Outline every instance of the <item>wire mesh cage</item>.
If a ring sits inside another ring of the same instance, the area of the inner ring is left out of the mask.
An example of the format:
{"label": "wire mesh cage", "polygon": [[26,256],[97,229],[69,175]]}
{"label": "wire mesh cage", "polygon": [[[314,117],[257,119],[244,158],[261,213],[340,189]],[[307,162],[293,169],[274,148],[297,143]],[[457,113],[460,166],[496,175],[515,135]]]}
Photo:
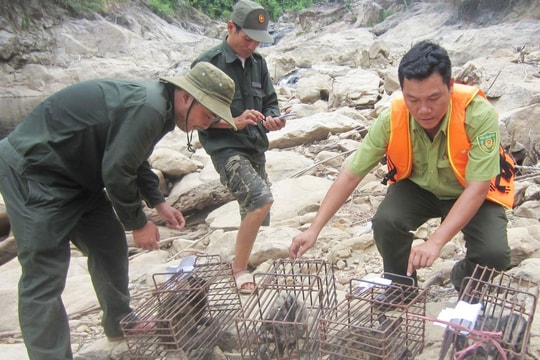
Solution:
{"label": "wire mesh cage", "polygon": [[244,305],[242,314],[235,320],[239,339],[240,355],[242,359],[318,359],[318,332],[319,320],[322,316],[324,299],[323,282],[320,276],[307,274],[264,273],[255,275],[255,277],[261,276],[254,293],[250,295]]}
{"label": "wire mesh cage", "polygon": [[[310,259],[299,259],[295,260],[285,259],[280,259],[273,262],[273,266],[266,272],[273,275],[274,274],[293,275],[293,277],[288,279],[294,279],[296,284],[307,282],[309,287],[309,281],[313,281],[314,277],[306,277],[306,275],[317,275],[321,280],[323,296],[322,306],[326,309],[333,309],[337,304],[337,294],[335,281],[335,277],[332,264],[329,263],[324,260]],[[271,276],[260,281],[276,281],[277,277]]]}
{"label": "wire mesh cage", "polygon": [[[401,360],[412,359],[423,351],[425,334],[425,320],[408,315],[413,314],[425,316],[425,311],[427,295],[426,290],[416,287],[412,278],[400,277],[396,275],[385,273],[382,278],[368,279],[350,279],[350,292],[346,296],[336,307],[336,311],[326,312],[321,320],[320,350],[322,359],[336,360],[347,359],[397,359]],[[399,279],[402,283],[394,282],[388,278]]]}
{"label": "wire mesh cage", "polygon": [[220,336],[233,322],[241,308],[240,298],[236,288],[230,263],[223,263],[218,256],[198,256],[195,261],[192,272],[161,273],[153,275],[155,288],[152,292],[151,296],[120,322],[128,347],[131,359],[204,359],[209,357]]}
{"label": "wire mesh cage", "polygon": [[480,304],[480,312],[474,323],[465,323],[461,320],[451,321],[472,331],[466,331],[449,326],[445,331],[439,359],[446,359],[446,355],[450,354],[449,358],[453,358],[457,352],[464,359],[486,359],[495,360],[502,359],[515,360],[527,358],[527,350],[530,338],[531,326],[536,308],[539,289],[539,284],[521,277],[498,271],[494,269],[477,265],[472,275],[463,280],[459,300],[471,304]]}

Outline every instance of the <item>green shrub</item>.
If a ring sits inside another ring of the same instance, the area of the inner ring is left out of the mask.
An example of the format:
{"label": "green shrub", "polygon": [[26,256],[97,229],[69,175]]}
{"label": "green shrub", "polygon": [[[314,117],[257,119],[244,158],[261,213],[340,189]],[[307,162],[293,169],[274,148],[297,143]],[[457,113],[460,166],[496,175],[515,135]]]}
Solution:
{"label": "green shrub", "polygon": [[380,22],[382,22],[383,21],[394,13],[393,10],[389,9],[384,9],[380,14]]}
{"label": "green shrub", "polygon": [[[228,20],[231,12],[237,0],[139,0],[145,3],[154,12],[160,16],[174,16],[176,11],[181,11],[183,6],[187,5],[195,8],[211,18],[215,19]],[[125,2],[127,0],[53,0],[51,1],[68,10],[73,14],[80,16],[89,16],[95,12],[102,13],[106,11],[108,6],[121,2]],[[263,6],[269,13],[272,20],[276,21],[284,12],[298,11],[318,3],[324,3],[329,0],[254,0]],[[346,4],[350,8],[351,0],[336,0],[334,2]]]}
{"label": "green shrub", "polygon": [[173,0],[148,0],[148,4],[147,5],[151,11],[152,10],[155,13],[160,16],[168,15],[169,16],[174,16],[175,10],[176,5],[177,7],[177,3]]}
{"label": "green shrub", "polygon": [[[261,4],[268,12],[272,20],[276,21],[283,13],[288,12],[301,10],[314,4],[327,2],[329,0],[254,0]],[[229,15],[233,8],[237,0],[186,0],[189,5],[198,9],[198,10],[214,19],[221,17],[222,20],[227,20]],[[350,4],[350,0],[337,0],[336,2],[341,3]]]}
{"label": "green shrub", "polygon": [[[221,17],[225,20],[227,19],[231,12],[236,1],[230,0],[187,0],[187,4],[197,9],[206,15],[213,19],[217,19]],[[227,15],[227,18],[224,16]]]}
{"label": "green shrub", "polygon": [[96,12],[98,13],[102,13],[108,1],[104,0],[55,0],[54,3],[66,9],[71,13],[78,16],[88,17],[89,16]]}

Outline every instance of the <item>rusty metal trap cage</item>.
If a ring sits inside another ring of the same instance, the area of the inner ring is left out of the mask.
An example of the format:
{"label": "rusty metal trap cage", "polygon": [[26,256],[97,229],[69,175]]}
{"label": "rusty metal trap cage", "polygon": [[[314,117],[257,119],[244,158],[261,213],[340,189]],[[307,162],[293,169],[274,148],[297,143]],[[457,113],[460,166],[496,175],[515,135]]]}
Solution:
{"label": "rusty metal trap cage", "polygon": [[397,359],[401,360],[412,359],[423,351],[425,335],[425,320],[408,315],[414,314],[425,316],[427,290],[416,287],[413,279],[392,274],[384,273],[382,277],[369,279],[350,279],[350,289],[344,300],[337,305],[335,312],[326,312],[321,320],[320,350],[322,359],[334,360],[349,359]]}
{"label": "rusty metal trap cage", "polygon": [[240,355],[242,359],[318,359],[319,353],[318,349],[319,321],[324,310],[323,304],[325,300],[322,276],[303,273],[291,273],[293,268],[297,270],[295,266],[290,267],[288,273],[283,273],[285,262],[278,265],[280,273],[267,273],[255,274],[256,287],[254,293],[250,295],[244,304],[242,313],[236,320],[236,326],[239,339]]}
{"label": "rusty metal trap cage", "polygon": [[[538,300],[539,284],[519,276],[509,274],[490,268],[477,265],[472,275],[465,278],[462,282],[459,300],[471,304],[480,304],[480,310],[475,322],[465,322],[460,319],[450,321],[458,324],[462,328],[447,327],[445,331],[439,359],[453,358],[457,352],[463,359],[485,359],[496,360],[505,358],[511,360],[526,359],[531,327]],[[495,333],[491,340],[484,341],[489,333]]]}
{"label": "rusty metal trap cage", "polygon": [[236,288],[230,263],[223,263],[218,255],[197,256],[191,271],[153,274],[155,288],[148,299],[144,301],[130,314],[121,320],[120,324],[127,342],[130,359],[204,359],[209,357],[220,336],[233,322],[241,308],[240,297]]}
{"label": "rusty metal trap cage", "polygon": [[285,259],[274,260],[273,264],[267,272],[270,276],[263,279],[262,282],[274,282],[282,278],[273,276],[274,274],[293,275],[285,279],[292,280],[297,284],[304,284],[309,287],[312,280],[317,279],[307,275],[314,275],[319,277],[322,282],[315,285],[321,286],[323,297],[322,305],[324,309],[333,309],[337,304],[337,295],[334,271],[332,265],[324,260],[310,259],[297,259],[295,260]]}

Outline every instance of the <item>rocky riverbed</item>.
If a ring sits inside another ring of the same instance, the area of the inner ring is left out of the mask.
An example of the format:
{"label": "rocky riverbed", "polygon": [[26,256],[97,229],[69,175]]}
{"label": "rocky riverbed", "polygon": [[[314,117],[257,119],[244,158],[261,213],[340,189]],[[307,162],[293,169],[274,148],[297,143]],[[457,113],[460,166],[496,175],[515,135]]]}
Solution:
{"label": "rocky riverbed", "polygon": [[[503,11],[487,8],[464,14],[447,2],[435,1],[413,2],[407,9],[400,1],[353,1],[349,8],[331,3],[284,16],[273,25],[278,42],[273,46],[260,47],[260,52],[267,58],[283,109],[292,108],[297,115],[284,129],[270,134],[271,149],[268,153],[268,171],[273,184],[274,202],[271,226],[261,229],[250,260],[252,271],[265,272],[274,261],[287,258],[287,249],[293,236],[309,225],[324,195],[346,159],[358,145],[369,126],[399,88],[396,71],[398,61],[410,44],[422,39],[433,39],[448,49],[454,66],[454,74],[460,81],[480,85],[499,112],[503,145],[513,152],[520,165],[516,186],[516,207],[508,212],[510,245],[512,249],[510,276],[522,276],[528,281],[540,281],[540,225],[538,150],[540,105],[540,15],[533,1],[517,1]],[[73,19],[53,7],[30,5],[29,14],[46,14],[35,17],[37,26],[25,31],[19,26],[23,12],[15,4],[3,4],[0,45],[2,56],[0,97],[43,97],[73,82],[95,77],[155,78],[183,73],[198,53],[221,40],[225,26],[198,14],[165,21],[135,2],[114,6],[109,12],[90,19]],[[162,246],[159,251],[143,252],[131,247],[130,276],[134,308],[146,299],[153,286],[152,275],[164,271],[190,252],[217,254],[227,261],[231,258],[239,219],[237,205],[222,186],[205,152],[198,145],[195,155],[186,151],[186,134],[176,130],[159,143],[151,158],[151,165],[162,177],[162,189],[170,203],[182,210],[188,219],[187,229],[175,233],[161,226]],[[382,164],[364,180],[324,230],[316,246],[304,257],[332,263],[338,299],[344,298],[351,279],[382,273],[382,263],[374,245],[369,221],[387,188],[379,182],[385,169]],[[86,268],[86,259],[74,248],[64,299],[69,313],[74,352],[78,359],[119,359],[126,356],[127,344],[108,344],[99,325],[100,314]],[[448,282],[449,269],[466,251],[459,235],[444,248],[440,258],[434,265],[419,272],[420,285],[428,288],[426,309],[429,316],[437,316],[443,308],[456,305],[457,294]],[[25,359],[26,355],[17,324],[16,291],[20,268],[15,258],[1,267],[0,297],[4,310],[0,316],[0,351],[8,359]],[[442,328],[427,323],[424,350],[416,359],[437,359],[442,340]],[[223,335],[213,359],[235,358],[235,331]],[[540,359],[540,324],[534,320],[530,329],[530,344],[527,359]],[[416,242],[424,241],[439,222],[433,219],[415,231]],[[381,11],[394,14],[380,21]],[[147,209],[148,217],[157,220],[153,211]]]}

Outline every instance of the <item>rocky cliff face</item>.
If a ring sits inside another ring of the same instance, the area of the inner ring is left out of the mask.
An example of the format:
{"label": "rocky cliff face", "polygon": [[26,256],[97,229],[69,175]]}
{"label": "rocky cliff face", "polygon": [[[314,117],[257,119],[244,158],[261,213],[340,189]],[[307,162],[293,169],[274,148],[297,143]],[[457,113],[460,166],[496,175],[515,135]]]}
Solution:
{"label": "rocky cliff face", "polygon": [[212,43],[212,39],[204,34],[217,35],[217,23],[192,9],[185,10],[178,19],[164,19],[157,16],[140,2],[129,3],[119,2],[107,8],[105,12],[90,14],[86,18],[76,17],[67,10],[58,6],[52,1],[36,1],[14,2],[2,0],[0,20],[0,75],[4,85],[0,97],[22,97],[47,95],[74,82],[96,77],[123,77],[152,78],[186,66],[193,57]]}
{"label": "rocky cliff face", "polygon": [[[165,75],[185,68],[196,55],[222,37],[224,28],[222,24],[187,6],[178,11],[175,18],[168,17],[160,18],[150,11],[143,1],[114,2],[104,7],[101,13],[84,12],[59,6],[58,2],[50,0],[43,1],[31,0],[20,1],[0,0],[0,79],[4,85],[0,90],[0,97],[12,97],[45,96],[71,83],[93,77],[111,76],[144,78]],[[341,24],[349,28],[372,27],[371,31],[378,36],[399,25],[405,19],[398,14],[421,8],[421,2],[442,8],[449,16],[436,25],[441,26],[454,25],[463,29],[540,18],[540,11],[534,0],[458,1],[431,1],[427,2],[386,0],[371,2],[360,0],[347,6],[330,2],[293,14],[285,14],[279,22],[273,25],[276,29],[276,37],[284,29],[301,29],[297,37],[308,43],[310,33],[321,32],[326,27],[332,27]],[[515,47],[525,44],[516,38]]]}

